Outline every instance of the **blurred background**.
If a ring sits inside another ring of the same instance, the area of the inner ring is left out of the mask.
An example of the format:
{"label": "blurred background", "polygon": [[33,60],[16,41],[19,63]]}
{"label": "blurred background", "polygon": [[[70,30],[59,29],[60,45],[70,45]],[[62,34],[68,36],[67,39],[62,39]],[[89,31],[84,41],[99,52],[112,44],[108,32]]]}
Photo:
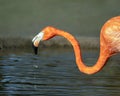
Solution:
{"label": "blurred background", "polygon": [[[65,43],[63,38],[57,37],[51,40],[44,43],[39,43],[43,45],[43,49],[39,47],[39,51],[38,55],[34,55],[31,45],[31,41],[33,37],[45,27],[50,25],[73,34],[79,41],[81,46],[83,60],[86,65],[91,66],[95,64],[98,58],[99,54],[99,36],[101,28],[106,21],[112,17],[120,15],[120,0],[0,0],[0,96],[45,96],[120,96],[120,70],[119,72],[120,66],[120,55],[117,55],[110,58],[106,65],[99,73],[92,75],[86,75],[79,71],[76,65],[74,53],[72,48],[66,47],[66,45],[71,45],[66,41]],[[57,48],[52,48],[56,46],[57,44]],[[64,48],[59,47],[63,46]],[[53,47],[51,48],[51,44]]]}
{"label": "blurred background", "polygon": [[77,36],[81,36],[88,37],[86,36],[93,37],[99,37],[100,30],[102,26],[106,21],[112,17],[119,15],[120,15],[120,0],[0,0],[0,37],[4,37],[2,36],[9,37],[20,37],[31,38],[37,34],[43,28],[49,25],[53,26],[73,34],[73,35]]}

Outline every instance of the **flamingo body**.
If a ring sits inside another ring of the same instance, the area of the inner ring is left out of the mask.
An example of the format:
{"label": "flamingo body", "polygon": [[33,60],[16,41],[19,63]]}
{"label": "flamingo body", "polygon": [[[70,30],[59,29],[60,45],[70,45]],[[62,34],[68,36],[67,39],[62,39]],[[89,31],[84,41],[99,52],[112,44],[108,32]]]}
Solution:
{"label": "flamingo body", "polygon": [[115,17],[107,21],[102,28],[101,33],[101,38],[104,38],[100,41],[104,40],[102,41],[106,43],[105,44],[104,47],[106,45],[110,48],[108,49],[112,51],[110,52],[117,53],[115,52],[120,52],[120,16],[116,16],[118,17]]}

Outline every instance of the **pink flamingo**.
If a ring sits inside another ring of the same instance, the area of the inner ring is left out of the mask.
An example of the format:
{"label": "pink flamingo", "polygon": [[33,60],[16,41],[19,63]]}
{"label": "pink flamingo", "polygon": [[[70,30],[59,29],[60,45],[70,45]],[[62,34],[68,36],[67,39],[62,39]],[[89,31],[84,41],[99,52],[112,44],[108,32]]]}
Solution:
{"label": "pink flamingo", "polygon": [[112,55],[120,52],[120,16],[116,16],[118,17],[114,17],[107,21],[104,25],[101,30],[100,39],[100,54],[98,60],[95,65],[91,66],[86,66],[83,62],[81,54],[80,46],[79,43],[75,37],[68,33],[64,31],[57,29],[53,27],[49,26],[45,28],[38,34],[34,37],[32,41],[34,46],[35,52],[36,55],[37,53],[37,49],[40,41],[43,40],[41,41],[47,40],[55,36],[62,36],[64,37],[72,44],[74,51],[76,59],[76,63],[78,67],[79,70],[84,73],[89,74],[93,74],[101,70],[105,64],[109,57],[113,56]]}

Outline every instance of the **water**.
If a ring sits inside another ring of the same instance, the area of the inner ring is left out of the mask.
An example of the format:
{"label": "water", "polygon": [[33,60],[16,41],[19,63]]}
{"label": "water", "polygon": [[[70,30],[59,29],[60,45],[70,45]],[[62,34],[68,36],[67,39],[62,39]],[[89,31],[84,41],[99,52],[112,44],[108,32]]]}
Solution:
{"label": "water", "polygon": [[[20,50],[11,52],[1,52],[0,59],[0,96],[89,96],[119,96],[120,94],[120,70],[119,72],[120,67],[119,63],[120,63],[119,55],[115,56],[110,59],[105,67],[99,73],[92,75],[87,75],[80,72],[79,71],[75,63],[74,55],[72,49],[66,49],[45,49],[40,51],[38,55],[34,55],[31,51],[23,51],[21,52]],[[98,55],[98,50],[83,50],[83,58],[85,62],[87,65],[91,65],[96,62]]]}

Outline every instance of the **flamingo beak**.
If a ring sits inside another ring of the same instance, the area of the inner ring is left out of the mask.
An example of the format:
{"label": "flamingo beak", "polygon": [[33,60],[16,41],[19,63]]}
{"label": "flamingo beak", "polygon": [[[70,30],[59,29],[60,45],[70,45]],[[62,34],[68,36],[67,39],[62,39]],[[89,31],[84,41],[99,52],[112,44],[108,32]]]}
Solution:
{"label": "flamingo beak", "polygon": [[35,54],[39,53],[38,52],[38,48],[39,44],[43,37],[44,33],[42,32],[41,32],[35,36],[32,40],[32,44],[34,51]]}
{"label": "flamingo beak", "polygon": [[38,47],[34,46],[33,42],[32,44],[33,50],[34,50],[34,54],[36,54],[37,56],[38,51]]}

